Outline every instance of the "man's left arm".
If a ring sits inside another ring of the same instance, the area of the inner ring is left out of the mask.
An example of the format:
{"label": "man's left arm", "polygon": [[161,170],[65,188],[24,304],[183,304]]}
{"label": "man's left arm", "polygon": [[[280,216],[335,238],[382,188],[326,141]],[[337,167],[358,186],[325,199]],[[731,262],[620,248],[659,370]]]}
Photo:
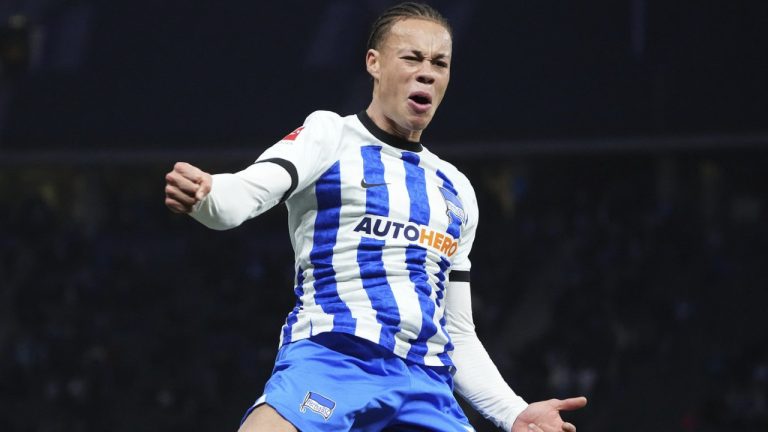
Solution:
{"label": "man's left arm", "polygon": [[575,426],[562,420],[558,411],[582,408],[586,403],[586,398],[575,398],[563,400],[553,399],[528,404],[510,388],[489,356],[476,334],[472,316],[470,282],[453,281],[448,283],[446,291],[446,328],[450,335],[454,346],[452,359],[457,370],[454,379],[456,391],[480,413],[502,429],[513,432],[534,431],[542,430],[546,432],[552,431],[575,432]]}
{"label": "man's left arm", "polygon": [[457,370],[454,376],[455,390],[475,409],[499,427],[509,431],[516,418],[529,405],[515,393],[505,381],[477,336],[472,317],[470,282],[448,282],[446,290],[446,328],[451,338],[454,348],[452,359]]}

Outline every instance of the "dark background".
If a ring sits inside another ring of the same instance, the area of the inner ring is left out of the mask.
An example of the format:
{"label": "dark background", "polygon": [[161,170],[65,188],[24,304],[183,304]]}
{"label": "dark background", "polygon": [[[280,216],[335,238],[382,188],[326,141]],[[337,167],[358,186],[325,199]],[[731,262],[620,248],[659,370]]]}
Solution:
{"label": "dark background", "polygon": [[[478,332],[511,386],[528,400],[587,394],[590,407],[569,417],[584,431],[727,431],[768,429],[768,266],[766,212],[768,201],[768,3],[756,1],[676,2],[649,0],[573,3],[541,0],[514,2],[433,1],[455,26],[452,83],[439,114],[424,136],[424,144],[468,173],[478,194],[482,217],[473,254],[473,301]],[[176,160],[188,160],[214,173],[245,168],[265,147],[298,126],[310,111],[324,108],[348,115],[367,107],[371,87],[362,62],[369,23],[392,1],[250,2],[7,0],[0,2],[0,431],[236,430],[240,416],[261,391],[276,353],[279,329],[292,304],[292,255],[282,206],[230,232],[214,232],[163,207],[163,176]],[[468,408],[478,432],[494,429]]]}

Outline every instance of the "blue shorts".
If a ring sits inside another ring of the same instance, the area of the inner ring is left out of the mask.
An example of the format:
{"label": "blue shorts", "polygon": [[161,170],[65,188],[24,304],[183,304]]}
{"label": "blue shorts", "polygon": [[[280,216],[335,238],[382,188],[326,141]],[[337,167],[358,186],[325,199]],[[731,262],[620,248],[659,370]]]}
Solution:
{"label": "blue shorts", "polygon": [[461,432],[474,431],[452,393],[453,382],[448,367],[430,367],[406,361],[374,343],[349,335],[338,333],[327,333],[288,344],[279,350],[271,378],[266,383],[263,396],[246,412],[243,421],[257,405],[266,403],[275,409],[286,419],[301,431],[418,431]]}

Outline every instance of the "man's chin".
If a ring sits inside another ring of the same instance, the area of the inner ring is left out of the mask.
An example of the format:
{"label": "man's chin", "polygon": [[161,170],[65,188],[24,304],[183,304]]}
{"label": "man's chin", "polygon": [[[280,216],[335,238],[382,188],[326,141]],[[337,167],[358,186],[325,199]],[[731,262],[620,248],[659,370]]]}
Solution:
{"label": "man's chin", "polygon": [[422,131],[427,128],[431,121],[433,116],[430,112],[429,114],[416,115],[412,115],[408,117],[409,129],[415,131]]}

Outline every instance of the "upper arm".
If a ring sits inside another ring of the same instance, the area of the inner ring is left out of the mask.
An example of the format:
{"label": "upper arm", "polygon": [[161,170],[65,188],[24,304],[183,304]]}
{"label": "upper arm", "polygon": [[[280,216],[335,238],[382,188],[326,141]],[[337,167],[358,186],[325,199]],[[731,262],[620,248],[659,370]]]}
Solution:
{"label": "upper arm", "polygon": [[284,168],[289,174],[291,178],[291,185],[283,198],[283,202],[296,192],[302,190],[315,182],[318,177],[334,163],[337,158],[343,121],[341,117],[334,113],[326,111],[316,111],[306,118],[303,126],[295,130],[270,147],[259,156],[256,163],[271,162]]}
{"label": "upper arm", "polygon": [[457,334],[474,333],[475,329],[473,320],[470,282],[461,282],[449,281],[446,288],[445,312],[446,322],[446,328],[453,338]]}

